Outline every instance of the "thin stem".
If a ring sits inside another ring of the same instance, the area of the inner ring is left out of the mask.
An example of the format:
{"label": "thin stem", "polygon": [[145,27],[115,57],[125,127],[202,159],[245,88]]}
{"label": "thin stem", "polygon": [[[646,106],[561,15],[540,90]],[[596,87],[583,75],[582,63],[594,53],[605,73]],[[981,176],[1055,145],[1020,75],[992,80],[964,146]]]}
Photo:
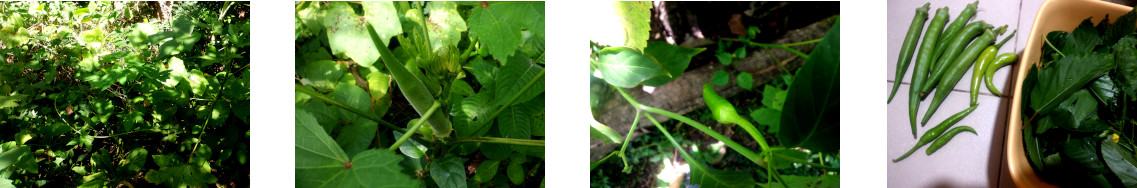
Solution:
{"label": "thin stem", "polygon": [[616,155],[619,152],[612,152],[605,157],[597,161],[590,164],[590,171],[595,169],[598,166],[611,157]]}
{"label": "thin stem", "polygon": [[623,170],[624,173],[629,173],[631,169],[627,162],[626,157],[625,151],[630,142],[630,138],[636,129],[639,120],[642,113],[642,111],[638,110],[637,109],[635,117],[631,126],[631,127],[625,137],[625,140],[619,152],[619,155],[624,164],[625,168]]}
{"label": "thin stem", "polygon": [[[512,97],[497,110],[489,116],[484,118],[494,119],[497,116],[512,104],[517,99],[533,86],[536,82],[542,78],[545,73],[545,69],[543,69],[520,90],[515,93]],[[484,129],[488,127],[486,124],[493,122],[494,121],[485,121],[480,125],[480,128],[476,132],[480,132]]]}
{"label": "thin stem", "polygon": [[819,42],[824,38],[817,38],[819,39],[815,39],[807,41],[793,43],[785,44],[784,46],[790,47],[800,45],[810,44]]}
{"label": "thin stem", "polygon": [[[421,118],[412,125],[408,130],[418,130],[426,120],[428,118],[440,107],[440,102],[435,101],[432,105]],[[403,134],[388,150],[393,151],[399,147],[400,145],[416,133],[408,131]]]}
{"label": "thin stem", "polygon": [[790,52],[807,59],[809,58],[809,55],[803,53],[797,50],[790,48],[786,45],[773,44],[763,43],[751,42],[753,41],[731,38],[725,38],[721,40],[744,42],[752,46],[766,47],[771,48],[777,48],[785,50]]}
{"label": "thin stem", "polygon": [[[741,145],[718,133],[704,125],[698,122],[681,115],[668,111],[644,105],[637,102],[625,91],[622,88],[616,87],[616,89],[630,104],[638,109],[657,114],[663,115],[687,124],[722,142],[732,149],[738,152],[755,163],[761,163],[764,161],[760,156],[749,149]],[[650,114],[646,116],[650,119],[652,119]]]}
{"label": "thin stem", "polygon": [[396,126],[395,125],[381,119],[373,114],[362,111],[348,106],[340,102],[334,100],[326,96],[315,91],[298,84],[295,85],[295,90],[311,96],[322,101],[327,103],[344,109],[368,119],[375,121],[389,128],[406,132],[408,131],[404,129]]}
{"label": "thin stem", "polygon": [[484,137],[460,137],[454,140],[456,142],[473,142],[490,143],[505,144],[525,146],[545,147],[544,140],[515,139],[511,138]]}
{"label": "thin stem", "polygon": [[793,157],[775,153],[771,152],[770,152],[774,157],[792,162],[797,163],[808,165],[817,168],[819,168],[831,171],[835,171],[839,172],[839,168],[835,167],[828,166],[821,164],[817,163],[809,162],[805,160]]}

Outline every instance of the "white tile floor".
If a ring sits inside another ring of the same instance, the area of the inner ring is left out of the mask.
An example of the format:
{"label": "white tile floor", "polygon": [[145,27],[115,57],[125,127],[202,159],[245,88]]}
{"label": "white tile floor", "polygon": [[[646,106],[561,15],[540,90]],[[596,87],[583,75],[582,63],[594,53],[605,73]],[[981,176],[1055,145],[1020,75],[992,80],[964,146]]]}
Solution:
{"label": "white tile floor", "polygon": [[[895,83],[902,84],[894,99],[887,105],[888,121],[888,159],[880,160],[888,165],[888,187],[1013,187],[1014,185],[1007,172],[1003,150],[1007,114],[1010,98],[992,95],[985,87],[981,87],[978,109],[954,126],[967,125],[973,127],[980,135],[965,133],[959,135],[943,148],[930,156],[925,154],[926,145],[906,159],[897,163],[890,162],[911,148],[918,139],[912,137],[908,116],[908,91],[914,65],[910,65],[903,79],[898,82],[894,80],[898,53],[916,8],[930,1],[916,1],[888,0],[888,51],[887,74],[888,89],[883,97],[887,97]],[[981,1],[978,7],[978,12],[972,21],[982,20],[997,27],[1008,24],[1007,35],[1015,28],[1019,33],[1000,49],[999,53],[1021,53],[1027,37],[1036,12],[1043,2],[1039,0],[999,0],[997,1]],[[917,127],[917,137],[948,117],[969,107],[969,85],[972,70],[968,70],[926,125]],[[933,17],[937,8],[948,6],[950,17],[948,24],[953,21],[971,0],[952,0],[950,1],[933,1],[929,13],[929,19]],[[996,72],[994,82],[1004,94],[1011,89],[1009,74],[1013,67],[1007,66]],[[921,102],[917,118],[923,118],[933,95]],[[1001,41],[1006,35],[998,36],[996,42]]]}

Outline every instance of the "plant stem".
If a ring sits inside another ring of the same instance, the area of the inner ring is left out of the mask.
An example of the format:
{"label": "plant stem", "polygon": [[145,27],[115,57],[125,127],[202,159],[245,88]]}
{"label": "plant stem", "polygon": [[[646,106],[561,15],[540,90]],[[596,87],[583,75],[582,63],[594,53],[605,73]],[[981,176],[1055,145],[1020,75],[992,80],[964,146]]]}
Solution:
{"label": "plant stem", "polygon": [[[541,78],[542,78],[545,73],[545,69],[543,69],[520,90],[515,93],[512,97],[497,110],[489,116],[483,118],[487,118],[492,119],[497,117],[500,113],[513,104],[513,102],[526,92],[529,89]],[[488,127],[486,124],[493,122],[494,121],[485,121],[479,125],[480,128],[476,132],[480,132],[484,129]],[[479,117],[482,118],[484,117]]]}
{"label": "plant stem", "polygon": [[590,171],[595,169],[599,164],[601,164],[609,158],[617,154],[617,152],[612,152],[605,157],[595,162],[590,164]]}
{"label": "plant stem", "polygon": [[[666,116],[680,121],[689,125],[722,142],[729,147],[738,152],[755,163],[763,163],[764,160],[757,154],[741,145],[718,133],[704,125],[698,122],[681,115],[665,110],[652,107],[641,104],[634,100],[623,88],[615,87],[618,92],[633,106],[641,110]],[[650,114],[646,116],[650,119],[652,119]],[[665,129],[661,129],[661,131],[665,131]]]}
{"label": "plant stem", "polygon": [[539,140],[517,139],[509,138],[487,137],[460,137],[454,140],[456,142],[474,142],[489,143],[506,144],[524,146],[528,146],[545,147],[544,140]]}
{"label": "plant stem", "polygon": [[383,120],[376,116],[372,114],[353,108],[349,107],[346,105],[330,98],[313,90],[307,88],[302,85],[296,84],[295,86],[295,90],[309,95],[315,98],[327,103],[344,109],[354,113],[363,117],[377,122],[392,129],[406,132],[408,131],[404,129],[396,126],[395,125]]}
{"label": "plant stem", "polygon": [[432,105],[421,118],[412,125],[409,129],[411,131],[407,131],[387,150],[393,151],[399,147],[400,145],[416,133],[412,131],[418,130],[426,120],[430,116],[440,107],[440,103],[436,100]]}
{"label": "plant stem", "polygon": [[619,155],[624,164],[625,168],[623,170],[624,173],[629,173],[631,169],[627,162],[626,157],[625,151],[630,142],[630,138],[636,129],[639,120],[642,113],[642,111],[638,110],[637,109],[635,117],[631,126],[631,127],[625,137],[626,137],[624,142],[619,152]]}
{"label": "plant stem", "polygon": [[799,163],[811,166],[817,168],[825,169],[826,170],[840,172],[839,168],[835,167],[827,166],[822,164],[809,162],[805,160],[789,156],[787,156],[771,152],[772,155],[777,158],[797,163]]}
{"label": "plant stem", "polygon": [[[721,40],[744,42],[750,45],[755,46],[772,48],[776,48],[783,49],[790,52],[807,59],[809,58],[809,55],[803,53],[797,50],[790,48],[786,45],[773,44],[763,43],[752,42],[752,41],[733,38],[725,38]],[[796,45],[800,45],[801,44],[793,43]],[[819,40],[821,39],[816,39]]]}
{"label": "plant stem", "polygon": [[825,38],[820,38],[811,40],[807,41],[793,43],[783,45],[789,47],[800,45],[810,44],[820,42],[820,41]]}

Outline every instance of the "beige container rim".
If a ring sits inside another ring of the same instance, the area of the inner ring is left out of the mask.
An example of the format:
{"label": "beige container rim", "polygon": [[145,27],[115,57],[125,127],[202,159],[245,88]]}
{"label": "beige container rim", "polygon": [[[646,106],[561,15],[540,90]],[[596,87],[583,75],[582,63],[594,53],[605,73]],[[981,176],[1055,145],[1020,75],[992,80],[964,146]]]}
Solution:
{"label": "beige container rim", "polygon": [[1109,14],[1111,21],[1133,9],[1132,7],[1125,6],[1103,1],[1079,0],[1049,0],[1042,5],[1037,13],[1026,45],[1023,49],[1023,54],[1015,72],[1015,82],[1009,115],[1007,133],[1005,144],[1008,167],[1013,181],[1020,187],[1057,187],[1040,179],[1034,171],[1026,157],[1022,139],[1022,122],[1021,111],[1022,97],[1017,95],[1023,91],[1022,84],[1031,67],[1038,62],[1041,54],[1040,49],[1044,42],[1044,37],[1048,32],[1058,30],[1070,32],[1086,18],[1090,17],[1095,24]]}

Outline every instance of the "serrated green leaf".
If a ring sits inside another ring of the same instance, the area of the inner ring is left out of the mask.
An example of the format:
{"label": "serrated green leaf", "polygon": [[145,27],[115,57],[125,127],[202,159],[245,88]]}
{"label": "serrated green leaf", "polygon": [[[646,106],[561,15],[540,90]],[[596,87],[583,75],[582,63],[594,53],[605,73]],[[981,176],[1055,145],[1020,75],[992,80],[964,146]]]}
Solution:
{"label": "serrated green leaf", "polygon": [[623,47],[612,47],[603,49],[599,53],[599,60],[595,65],[600,72],[606,82],[614,86],[626,88],[630,88],[640,84],[642,82],[657,76],[669,76],[667,71],[663,69],[662,65],[650,56],[645,55],[631,48]]}
{"label": "serrated green leaf", "polygon": [[298,109],[296,119],[296,183],[298,187],[357,187],[361,186],[378,187],[416,187],[421,183],[410,176],[401,172],[402,167],[398,164],[403,158],[387,150],[368,150],[361,152],[350,159],[324,131],[311,115],[302,109]]}
{"label": "serrated green leaf", "polygon": [[397,15],[391,2],[363,2],[365,16],[358,16],[346,2],[329,2],[326,8],[326,15],[322,21],[326,30],[330,47],[333,55],[348,57],[361,66],[370,67],[380,56],[375,47],[365,24],[370,23],[375,28],[375,32],[380,35],[380,39],[384,44],[388,44],[391,37],[402,32]]}
{"label": "serrated green leaf", "polygon": [[531,82],[533,82],[526,91],[513,101],[513,104],[523,103],[544,92],[544,76],[543,74],[544,68],[533,63],[527,59],[516,59],[501,68],[498,72],[499,75],[495,76],[498,80],[494,80],[495,86],[495,97],[500,98],[494,101],[501,106],[510,99],[506,97],[511,97],[524,88]]}
{"label": "serrated green leaf", "polygon": [[17,107],[19,106],[19,102],[18,104],[17,101],[21,101],[25,99],[28,95],[18,94],[14,94],[16,95],[6,96],[0,96],[0,109],[6,108]]}
{"label": "serrated green leaf", "polygon": [[492,87],[495,80],[494,76],[498,74],[499,68],[495,65],[480,58],[475,58],[469,62],[472,67],[470,72],[476,79],[480,84],[486,87]]}
{"label": "serrated green leaf", "polygon": [[486,7],[476,7],[472,10],[468,21],[470,37],[482,43],[482,47],[486,49],[495,59],[508,65],[508,59],[523,43],[523,38],[522,31],[527,30],[533,32],[543,33],[544,29],[544,2],[492,2]]}
{"label": "serrated green leaf", "polygon": [[337,143],[344,151],[346,155],[353,156],[365,150],[369,147],[376,136],[376,132],[378,129],[377,123],[365,118],[359,118],[350,125],[344,127],[336,139]]}
{"label": "serrated green leaf", "polygon": [[1079,90],[1093,79],[1103,75],[1114,67],[1111,55],[1100,53],[1082,53],[1084,54],[1069,55],[1054,62],[1050,66],[1039,71],[1038,81],[1034,88],[1030,94],[1030,107],[1039,114],[1047,114],[1073,93]]}
{"label": "serrated green leaf", "polygon": [[[361,111],[367,111],[370,107],[370,96],[361,88],[353,84],[339,84],[333,92],[332,94],[332,98],[348,106]],[[339,108],[335,108],[338,113],[338,118],[344,121],[353,122],[360,118],[359,115],[345,109]]]}
{"label": "serrated green leaf", "polygon": [[643,82],[644,85],[653,86],[659,86],[667,83],[681,76],[688,66],[693,57],[706,49],[704,48],[688,48],[669,44],[665,42],[655,41],[647,44],[647,48],[644,48],[644,53],[653,57],[660,62],[664,69],[668,71],[671,76],[670,77],[660,76],[655,77]]}
{"label": "serrated green leaf", "polygon": [[330,60],[321,60],[323,61],[306,62],[302,63],[304,67],[296,72],[309,81],[313,86],[325,90],[335,88],[337,82],[343,75],[346,69],[344,66]]}
{"label": "serrated green leaf", "polygon": [[430,174],[433,180],[437,183],[439,187],[450,188],[463,188],[467,187],[467,178],[464,164],[467,159],[451,154],[447,154],[446,156],[440,159],[434,160],[430,166]]}
{"label": "serrated green leaf", "polygon": [[148,151],[144,148],[136,148],[130,152],[125,159],[126,159],[125,165],[130,172],[137,172],[141,171],[147,162],[148,158]]}
{"label": "serrated green leaf", "polygon": [[620,22],[626,36],[624,43],[625,46],[638,50],[643,50],[647,45],[648,47],[647,40],[649,39],[650,23],[650,15],[651,3],[646,1],[619,1],[613,3],[616,8],[616,14],[621,18]]}
{"label": "serrated green leaf", "polygon": [[723,70],[720,70],[715,72],[711,80],[711,84],[718,86],[723,86],[729,83],[730,76],[727,72]]}
{"label": "serrated green leaf", "polygon": [[500,135],[507,138],[528,139],[531,137],[530,127],[534,124],[531,116],[535,113],[533,108],[526,105],[515,105],[505,109],[501,114],[497,116],[498,125],[497,127]]}

